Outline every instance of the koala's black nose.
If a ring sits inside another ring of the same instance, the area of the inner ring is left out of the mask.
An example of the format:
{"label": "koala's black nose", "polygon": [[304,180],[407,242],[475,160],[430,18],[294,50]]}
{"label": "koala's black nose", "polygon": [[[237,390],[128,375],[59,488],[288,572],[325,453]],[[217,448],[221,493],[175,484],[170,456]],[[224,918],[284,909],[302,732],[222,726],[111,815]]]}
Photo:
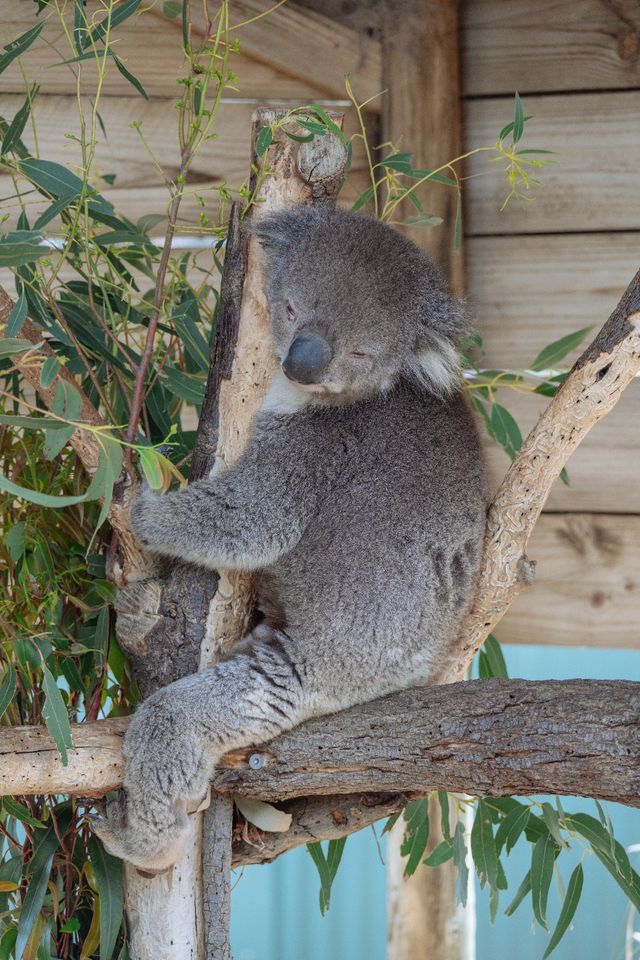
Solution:
{"label": "koala's black nose", "polygon": [[282,365],[283,372],[290,379],[305,384],[317,383],[320,376],[328,366],[332,356],[332,352],[328,343],[320,336],[313,334],[302,334],[294,340]]}

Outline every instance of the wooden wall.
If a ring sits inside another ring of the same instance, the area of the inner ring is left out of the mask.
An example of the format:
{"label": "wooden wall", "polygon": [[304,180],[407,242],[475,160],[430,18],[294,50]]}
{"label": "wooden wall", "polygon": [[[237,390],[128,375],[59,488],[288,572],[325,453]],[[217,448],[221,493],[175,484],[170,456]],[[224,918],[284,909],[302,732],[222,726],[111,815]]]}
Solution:
{"label": "wooden wall", "polygon": [[[526,367],[546,343],[580,327],[601,324],[639,264],[640,202],[636,170],[640,133],[640,7],[635,0],[468,0],[460,5],[465,148],[491,143],[512,115],[514,90],[518,89],[533,120],[526,130],[527,144],[554,150],[557,163],[543,170],[544,185],[531,203],[500,209],[506,185],[483,160],[471,162],[466,194],[465,262],[468,298],[487,346],[487,366]],[[456,138],[426,136],[423,115],[443,117],[429,84],[402,109],[413,72],[411,57],[434,61],[424,27],[427,0],[401,4],[421,20],[390,32],[386,47],[376,4],[360,8],[334,0],[301,0],[310,10],[289,3],[243,29],[241,52],[234,67],[242,79],[221,108],[220,138],[207,146],[194,165],[190,186],[204,197],[209,213],[215,217],[215,183],[239,183],[247,174],[250,113],[258,102],[344,102],[344,73],[349,72],[358,97],[366,99],[389,87],[393,117],[380,97],[370,105],[374,128],[380,113],[394,134],[402,116],[402,148],[415,150],[418,163],[444,162]],[[500,629],[501,639],[522,642],[640,645],[636,623],[640,593],[640,386],[632,386],[608,420],[599,425],[569,463],[570,488],[557,484],[530,551],[539,560],[537,585],[518,601]],[[177,164],[173,101],[181,65],[179,22],[165,19],[159,3],[118,32],[117,52],[144,84],[151,99],[145,102],[117,72],[112,71],[99,109],[108,135],[98,139],[99,174],[116,174],[113,186],[98,180],[99,188],[132,218],[166,211],[167,196],[159,171],[144,154],[130,122],[140,119],[145,138],[171,176]],[[21,59],[25,73],[42,84],[35,114],[47,157],[78,164],[78,146],[67,135],[77,131],[74,66],[51,66],[70,55],[62,31],[52,18],[40,41]],[[31,3],[0,0],[0,42],[5,43],[33,25]],[[11,118],[24,96],[24,79],[17,61],[2,75],[2,114]],[[544,399],[503,392],[500,398],[526,430],[544,405]],[[271,5],[264,0],[233,0],[234,21],[249,19]],[[502,452],[488,448],[494,485],[508,465]],[[194,198],[185,202],[182,232],[192,232],[198,206]],[[0,197],[14,193],[10,179],[0,174]],[[356,186],[360,190],[364,173],[361,155],[356,155]],[[455,90],[455,58],[448,54],[439,67],[449,65]],[[91,94],[93,81],[85,63],[85,92]],[[411,36],[419,37],[420,50],[412,49]],[[410,56],[402,72],[404,44]],[[89,9],[98,10],[98,0],[89,0]],[[415,114],[415,127],[404,129]],[[9,202],[2,207],[15,217]]]}
{"label": "wooden wall", "polygon": [[[557,163],[541,171],[544,184],[529,204],[512,204],[500,213],[505,188],[480,159],[470,164],[466,212],[467,290],[487,347],[487,366],[526,367],[545,344],[573,330],[603,322],[640,264],[640,192],[637,179],[637,156],[640,143],[640,6],[634,2],[605,3],[600,0],[469,0],[463,6],[463,76],[466,148],[491,142],[511,116],[514,90],[522,96],[526,114],[535,117],[526,128],[526,145],[554,150]],[[633,383],[612,415],[596,428],[568,464],[571,487],[557,483],[530,549],[531,557],[539,561],[536,585],[518,600],[497,633],[506,641],[640,646],[638,619],[640,608],[640,386]],[[500,398],[527,427],[545,402],[503,391]],[[496,450],[489,452],[494,483],[505,469],[506,458]]]}

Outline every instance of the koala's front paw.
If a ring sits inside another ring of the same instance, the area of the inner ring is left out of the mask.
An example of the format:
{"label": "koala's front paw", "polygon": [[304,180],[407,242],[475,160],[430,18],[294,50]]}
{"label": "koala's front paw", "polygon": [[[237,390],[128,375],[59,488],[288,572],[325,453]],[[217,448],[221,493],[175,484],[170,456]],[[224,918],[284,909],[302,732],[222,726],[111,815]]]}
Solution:
{"label": "koala's front paw", "polygon": [[141,489],[131,504],[129,515],[131,526],[136,537],[143,545],[152,549],[161,547],[167,540],[167,529],[166,525],[167,507],[164,497],[152,491],[146,484]]}
{"label": "koala's front paw", "polygon": [[143,876],[154,876],[168,870],[182,857],[190,831],[185,802],[174,804],[170,809],[163,805],[154,810],[154,804],[142,811],[135,803],[127,804],[122,790],[119,797],[99,806],[97,814],[88,817],[93,830],[101,840],[109,853],[134,865]]}

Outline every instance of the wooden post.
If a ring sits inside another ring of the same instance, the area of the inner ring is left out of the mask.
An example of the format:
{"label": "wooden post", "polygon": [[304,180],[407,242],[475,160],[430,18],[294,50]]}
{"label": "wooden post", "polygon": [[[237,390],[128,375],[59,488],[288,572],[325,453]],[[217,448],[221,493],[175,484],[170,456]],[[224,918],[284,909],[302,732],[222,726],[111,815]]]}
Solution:
{"label": "wooden post", "polygon": [[[383,100],[382,142],[392,141],[398,148],[412,153],[414,166],[431,170],[461,154],[462,133],[461,128],[459,41],[459,13],[457,0],[414,0],[403,6],[403,17],[390,4],[383,27],[383,85],[387,92]],[[455,871],[450,862],[433,871],[420,866],[411,879],[403,878],[404,861],[399,852],[403,829],[401,819],[389,836],[388,909],[389,925],[388,960],[471,960],[469,937],[466,932],[465,914],[455,903]],[[461,251],[453,251],[457,201],[456,190],[434,183],[420,193],[427,213],[443,218],[443,225],[432,228],[400,228],[438,263],[455,293],[462,294],[464,289],[464,265]],[[439,831],[439,807],[433,802],[430,806],[431,838]],[[401,220],[415,211],[406,200],[399,210]]]}

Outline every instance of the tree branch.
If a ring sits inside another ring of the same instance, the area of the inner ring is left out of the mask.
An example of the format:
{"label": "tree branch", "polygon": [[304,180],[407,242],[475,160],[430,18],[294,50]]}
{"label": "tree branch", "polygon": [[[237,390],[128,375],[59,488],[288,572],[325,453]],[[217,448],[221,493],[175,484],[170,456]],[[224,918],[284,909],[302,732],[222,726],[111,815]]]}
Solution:
{"label": "tree branch", "polygon": [[[437,788],[476,795],[525,795],[539,792],[589,796],[640,807],[640,684],[628,681],[534,681],[495,679],[410,689],[329,716],[312,720],[263,745],[231,751],[222,759],[213,781],[214,790],[225,795],[240,794],[275,802],[303,797],[337,795],[425,793]],[[55,744],[44,727],[0,728],[0,759],[3,771],[2,794],[58,793],[95,796],[120,786],[122,774],[121,742],[128,720],[120,718],[76,725],[72,731],[77,750],[70,752],[68,766],[62,766]],[[257,754],[266,762],[256,771],[248,758]]]}

